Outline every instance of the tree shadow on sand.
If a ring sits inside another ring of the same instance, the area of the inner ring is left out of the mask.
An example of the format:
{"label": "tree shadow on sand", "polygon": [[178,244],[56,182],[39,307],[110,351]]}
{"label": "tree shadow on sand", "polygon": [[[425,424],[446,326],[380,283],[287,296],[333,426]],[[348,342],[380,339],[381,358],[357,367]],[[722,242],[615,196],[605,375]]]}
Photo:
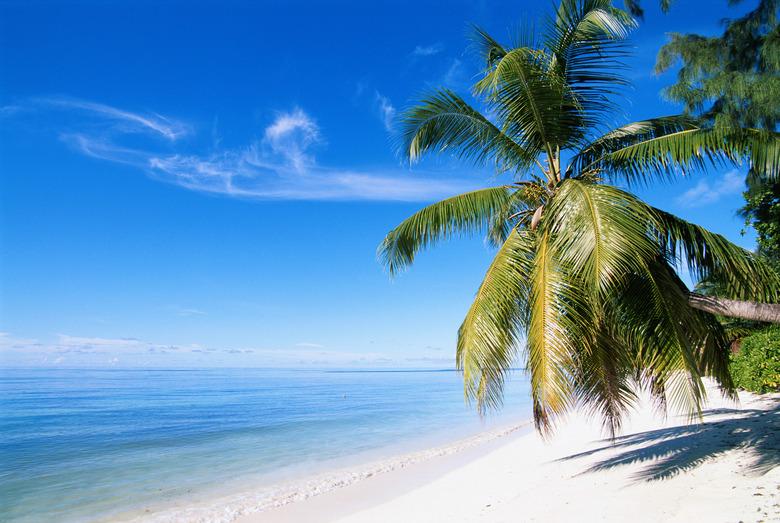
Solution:
{"label": "tree shadow on sand", "polygon": [[[731,450],[740,448],[746,451],[739,461],[743,472],[750,475],[763,475],[780,464],[780,397],[765,399],[770,406],[766,410],[750,409],[713,409],[704,411],[704,423],[660,429],[618,437],[613,440],[602,440],[603,446],[589,451],[564,457],[557,461],[566,461],[588,456],[609,455],[582,473],[594,472],[634,463],[650,463],[634,476],[636,480],[649,481],[667,479],[683,472],[694,469],[706,461]],[[723,414],[736,416],[730,419],[707,422],[708,418]]]}

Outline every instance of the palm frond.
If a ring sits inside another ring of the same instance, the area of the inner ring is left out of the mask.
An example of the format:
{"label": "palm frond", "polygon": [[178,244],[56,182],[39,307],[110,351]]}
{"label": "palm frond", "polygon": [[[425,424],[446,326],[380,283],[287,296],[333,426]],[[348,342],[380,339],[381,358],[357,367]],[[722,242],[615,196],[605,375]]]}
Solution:
{"label": "palm frond", "polygon": [[565,268],[556,260],[550,232],[542,226],[537,242],[530,282],[530,291],[528,303],[528,319],[526,337],[527,365],[530,375],[531,393],[535,426],[541,433],[550,433],[557,418],[572,406],[574,389],[572,370],[575,364],[573,357],[581,340],[589,335],[589,324],[587,315],[588,301],[580,286],[567,275]]}
{"label": "palm frond", "polygon": [[458,234],[472,234],[486,230],[495,214],[503,210],[512,197],[508,187],[493,187],[470,192],[446,199],[426,207],[405,220],[388,234],[378,248],[378,256],[391,274],[395,274],[412,263],[417,253],[422,249],[438,241],[447,239]]}
{"label": "palm frond", "polygon": [[532,269],[532,259],[535,241],[531,233],[514,229],[498,251],[488,270],[471,306],[458,332],[456,360],[458,369],[464,373],[464,389],[467,399],[476,401],[480,412],[501,405],[504,380],[514,361],[525,321],[524,314],[529,292],[528,285]]}
{"label": "palm frond", "polygon": [[652,222],[653,215],[649,207],[632,195],[612,186],[595,184],[576,179],[567,179],[561,185],[549,208],[549,227],[553,234],[553,246],[561,262],[567,264],[576,275],[584,281],[594,298],[600,299],[612,293],[626,275],[636,272],[648,260],[657,255],[658,250],[657,243],[648,234],[648,224]]}
{"label": "palm frond", "polygon": [[698,357],[702,374],[714,378],[717,382],[725,396],[736,399],[736,389],[729,368],[731,343],[733,334],[714,316],[705,312],[693,309],[692,314],[697,317],[702,328],[700,332],[701,342],[698,348]]}
{"label": "palm frond", "polygon": [[654,208],[653,211],[657,218],[659,239],[667,254],[686,264],[690,273],[696,280],[715,279],[721,283],[721,289],[729,298],[765,302],[773,302],[780,301],[780,276],[760,257],[730,242],[722,236],[664,211]]}
{"label": "palm frond", "polygon": [[498,248],[505,242],[512,229],[518,226],[528,226],[534,211],[544,203],[546,194],[543,187],[539,183],[527,182],[521,182],[513,186],[518,188],[513,190],[507,202],[494,214],[488,229],[487,238],[491,245]]}
{"label": "palm frond", "polygon": [[584,134],[587,122],[570,89],[565,83],[550,75],[548,69],[550,55],[544,50],[527,47],[519,47],[507,51],[474,87],[475,94],[484,97],[498,117],[502,131],[535,157],[546,153],[549,158],[555,157],[555,148],[578,142]]}
{"label": "palm frond", "polygon": [[472,39],[475,47],[485,66],[486,70],[490,69],[505,56],[507,51],[505,47],[484,30],[477,26],[474,26]]}
{"label": "palm frond", "polygon": [[636,404],[638,398],[634,388],[634,361],[631,357],[631,352],[626,350],[624,342],[615,336],[606,323],[594,323],[594,333],[592,338],[583,340],[583,349],[579,351],[574,369],[575,374],[576,392],[578,400],[589,412],[601,418],[604,427],[612,438],[618,433],[630,408]]}
{"label": "palm frond", "polygon": [[614,96],[630,82],[620,74],[624,67],[621,60],[627,53],[625,40],[629,32],[636,27],[636,22],[628,13],[612,6],[611,0],[562,0],[555,15],[549,20],[546,38],[546,47],[552,51],[551,68],[573,91],[579,104],[595,123],[597,115],[606,116],[615,110]]}
{"label": "palm frond", "polygon": [[567,170],[567,175],[571,176],[580,175],[596,171],[599,167],[598,162],[603,156],[656,137],[664,136],[686,130],[697,129],[701,126],[698,120],[687,115],[674,115],[633,122],[614,129],[595,139],[574,155]]}
{"label": "palm frond", "polygon": [[620,319],[613,323],[629,346],[634,347],[638,375],[648,385],[662,383],[667,402],[676,409],[687,414],[691,420],[700,418],[702,402],[705,394],[701,378],[703,374],[701,356],[704,329],[695,313],[687,304],[687,291],[664,259],[660,257],[645,267],[644,271],[634,274],[623,291],[615,296],[614,308]]}
{"label": "palm frond", "polygon": [[653,179],[671,179],[690,170],[703,170],[711,166],[737,165],[746,161],[750,167],[770,179],[776,179],[780,174],[780,134],[756,129],[700,128],[696,127],[647,138],[605,153],[590,164],[590,168],[604,173],[609,179],[623,181],[629,184],[645,183]]}
{"label": "palm frond", "polygon": [[500,169],[524,170],[535,160],[533,154],[517,143],[499,129],[494,124],[455,93],[445,88],[426,97],[416,106],[406,111],[402,117],[402,150],[413,162],[426,153],[434,151],[443,152],[451,152],[457,156],[481,164],[491,161]]}

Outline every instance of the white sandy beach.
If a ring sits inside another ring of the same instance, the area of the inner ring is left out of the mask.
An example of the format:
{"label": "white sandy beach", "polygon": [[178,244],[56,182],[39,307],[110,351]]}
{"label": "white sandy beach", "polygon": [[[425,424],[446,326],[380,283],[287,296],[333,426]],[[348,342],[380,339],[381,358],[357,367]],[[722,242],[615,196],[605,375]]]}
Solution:
{"label": "white sandy beach", "polygon": [[648,404],[643,404],[625,425],[622,435],[613,443],[605,439],[597,422],[588,422],[582,414],[572,415],[547,442],[533,432],[514,432],[474,445],[467,445],[458,453],[443,453],[398,467],[300,501],[253,513],[251,507],[237,520],[241,523],[317,522],[369,523],[390,522],[468,522],[569,521],[642,522],[673,521],[739,522],[780,521],[780,394],[757,396],[741,392],[738,406],[723,399],[711,388],[703,424],[685,425],[682,417],[657,418]]}

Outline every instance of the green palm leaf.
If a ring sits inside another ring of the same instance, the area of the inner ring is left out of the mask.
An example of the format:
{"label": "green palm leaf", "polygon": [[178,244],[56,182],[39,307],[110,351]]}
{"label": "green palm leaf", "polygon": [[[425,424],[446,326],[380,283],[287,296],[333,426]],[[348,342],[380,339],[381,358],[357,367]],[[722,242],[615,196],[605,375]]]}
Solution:
{"label": "green palm leaf", "polygon": [[553,246],[561,262],[568,265],[590,290],[595,297],[603,297],[613,291],[623,277],[637,271],[645,261],[658,253],[657,243],[648,235],[648,226],[654,218],[649,207],[630,194],[613,187],[572,179],[563,182],[550,207],[550,229],[553,235]]}
{"label": "green palm leaf", "polygon": [[495,214],[503,210],[512,197],[507,187],[494,187],[462,194],[431,205],[419,211],[403,222],[388,234],[378,249],[378,255],[391,274],[395,274],[400,270],[412,263],[417,253],[422,249],[436,242],[460,234],[472,234],[486,230]]}
{"label": "green palm leaf", "polygon": [[647,138],[605,153],[601,157],[590,163],[590,168],[605,173],[611,180],[620,180],[629,183],[643,183],[655,178],[669,179],[678,174],[693,170],[704,170],[712,166],[737,165],[744,161],[749,162],[751,169],[761,173],[770,179],[776,179],[780,173],[780,133],[748,129],[702,128],[695,127]]}
{"label": "green palm leaf", "polygon": [[501,44],[485,31],[477,26],[473,26],[473,40],[478,53],[485,65],[487,72],[491,69],[505,56],[507,51]]}
{"label": "green palm leaf", "polygon": [[610,98],[629,83],[620,73],[624,68],[620,60],[626,55],[625,37],[636,25],[635,20],[625,12],[612,6],[611,0],[562,0],[555,17],[549,21],[545,41],[548,48],[552,50],[554,57],[551,65],[556,74],[570,86],[580,106],[593,116],[609,116],[615,108]]}
{"label": "green palm leaf", "polygon": [[523,170],[533,163],[533,155],[501,131],[491,122],[452,91],[443,89],[423,99],[421,103],[405,112],[403,119],[402,140],[403,151],[413,161],[419,159],[424,153],[435,150],[451,152],[462,158],[467,158],[479,164],[491,159],[501,169]]}
{"label": "green palm leaf", "polygon": [[571,90],[561,79],[548,73],[549,54],[542,50],[520,47],[507,52],[483,78],[474,85],[476,95],[484,96],[486,101],[498,116],[502,131],[535,156],[544,153],[549,158],[556,156],[556,148],[580,141],[586,129],[585,113],[581,111]]}
{"label": "green palm leaf", "polygon": [[571,177],[574,173],[584,174],[598,171],[604,156],[625,148],[656,137],[664,136],[682,131],[700,128],[700,121],[686,115],[675,115],[634,122],[614,129],[595,139],[586,146],[572,158],[567,173]]}
{"label": "green palm leaf", "polygon": [[576,388],[575,393],[578,400],[588,411],[600,417],[607,432],[612,438],[619,432],[623,418],[637,401],[637,395],[634,389],[635,362],[630,351],[626,350],[625,341],[620,339],[606,323],[594,323],[594,330],[591,337],[583,340],[583,348],[578,352],[576,364],[574,368]]}
{"label": "green palm leaf", "polygon": [[664,384],[667,402],[677,409],[688,414],[691,420],[700,417],[704,390],[701,380],[702,366],[696,352],[701,350],[701,327],[697,320],[698,314],[687,305],[687,292],[683,284],[663,259],[659,258],[648,264],[643,272],[635,275],[626,290],[621,295],[616,307],[627,323],[615,323],[624,332],[624,338],[640,349],[636,354],[638,366],[643,370],[645,384],[651,378]]}
{"label": "green palm leaf", "polygon": [[722,236],[663,211],[653,208],[657,219],[659,239],[666,253],[687,265],[690,272],[695,279],[704,280],[715,278],[723,284],[721,288],[730,298],[775,302],[780,300],[780,276],[760,257],[730,242]]}
{"label": "green palm leaf", "polygon": [[589,335],[589,327],[586,314],[587,297],[566,272],[565,268],[554,258],[554,250],[549,232],[545,231],[539,235],[531,274],[528,304],[528,323],[526,337],[527,358],[530,375],[531,392],[535,425],[540,432],[549,433],[554,426],[555,419],[572,406],[574,385],[572,381],[573,356],[580,341]]}
{"label": "green palm leaf", "polygon": [[535,239],[529,233],[513,230],[499,250],[489,268],[470,308],[458,332],[456,360],[458,369],[463,372],[466,397],[475,400],[481,412],[501,404],[503,383],[514,361],[525,321],[524,312],[529,293],[528,282],[530,278]]}

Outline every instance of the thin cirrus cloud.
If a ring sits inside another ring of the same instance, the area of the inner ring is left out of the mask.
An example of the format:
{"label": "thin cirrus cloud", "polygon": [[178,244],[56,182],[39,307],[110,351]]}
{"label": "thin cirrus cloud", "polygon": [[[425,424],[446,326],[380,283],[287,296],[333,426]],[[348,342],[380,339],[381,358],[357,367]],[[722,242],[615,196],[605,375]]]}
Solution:
{"label": "thin cirrus cloud", "polygon": [[324,348],[324,345],[318,343],[308,342],[300,342],[296,344],[296,347],[303,348],[317,349],[321,349]]}
{"label": "thin cirrus cloud", "polygon": [[689,207],[698,207],[714,203],[727,196],[741,193],[744,189],[744,175],[735,169],[724,174],[719,178],[712,181],[704,179],[699,181],[697,185],[688,190],[676,199],[678,204]]}
{"label": "thin cirrus cloud", "polygon": [[198,317],[205,316],[208,314],[204,311],[199,309],[191,308],[179,307],[177,306],[172,308],[174,309],[176,315],[180,317]]}
{"label": "thin cirrus cloud", "polygon": [[58,334],[53,342],[43,342],[33,339],[19,339],[8,333],[0,333],[0,356],[5,364],[11,367],[20,366],[63,366],[108,367],[121,365],[138,366],[154,365],[156,361],[163,366],[172,362],[185,363],[197,363],[198,358],[225,359],[234,353],[249,354],[255,352],[250,349],[218,349],[204,348],[196,344],[181,345],[154,343],[136,338],[115,338],[80,336]]}
{"label": "thin cirrus cloud", "polygon": [[158,368],[217,366],[230,367],[278,367],[307,366],[319,368],[330,367],[400,366],[417,367],[424,365],[451,365],[449,359],[442,359],[439,354],[427,349],[403,355],[372,351],[358,352],[327,350],[320,344],[304,342],[286,348],[232,347],[224,348],[203,346],[199,344],[176,344],[152,342],[137,338],[110,338],[58,334],[52,342],[45,342],[35,339],[18,338],[8,332],[0,332],[0,359],[8,368],[36,366],[46,367],[89,368],[112,367],[135,368],[143,367]]}
{"label": "thin cirrus cloud", "polygon": [[464,70],[462,61],[457,58],[453,58],[441,79],[444,86],[451,88],[458,88],[467,84],[467,79]]}
{"label": "thin cirrus cloud", "polygon": [[[19,115],[19,107],[32,111],[58,110],[76,114],[80,118],[71,118],[60,133],[60,139],[82,154],[105,161],[134,166],[154,179],[195,191],[247,199],[416,201],[429,201],[478,187],[472,179],[447,177],[418,173],[399,168],[365,170],[319,165],[314,151],[326,143],[317,121],[300,108],[278,113],[270,124],[264,128],[261,138],[243,147],[193,150],[190,140],[180,139],[193,134],[192,127],[175,119],[155,113],[136,113],[104,104],[70,98],[39,98],[1,113],[5,117]],[[389,128],[395,115],[395,109],[387,98],[376,92],[378,108],[385,126]],[[130,135],[139,133],[161,141],[164,146],[156,149],[128,145]],[[85,116],[101,125],[84,125]]]}
{"label": "thin cirrus cloud", "polygon": [[275,153],[284,158],[293,169],[298,172],[304,172],[307,166],[314,164],[314,158],[307,152],[311,146],[322,142],[320,131],[316,123],[299,108],[295,108],[292,112],[279,114],[272,124],[265,129],[264,141],[271,149]]}
{"label": "thin cirrus cloud", "polygon": [[380,117],[387,131],[392,131],[394,127],[394,123],[397,115],[397,110],[388,98],[377,91],[375,93],[375,99]]}
{"label": "thin cirrus cloud", "polygon": [[444,50],[444,46],[441,42],[437,42],[429,45],[417,45],[411,53],[412,57],[427,57],[435,55],[440,53]]}
{"label": "thin cirrus cloud", "polygon": [[37,98],[30,101],[32,106],[49,107],[84,112],[119,124],[119,130],[126,132],[151,132],[159,135],[168,140],[175,141],[188,133],[188,127],[181,122],[177,122],[155,113],[142,114],[127,111],[103,104],[72,98]]}

